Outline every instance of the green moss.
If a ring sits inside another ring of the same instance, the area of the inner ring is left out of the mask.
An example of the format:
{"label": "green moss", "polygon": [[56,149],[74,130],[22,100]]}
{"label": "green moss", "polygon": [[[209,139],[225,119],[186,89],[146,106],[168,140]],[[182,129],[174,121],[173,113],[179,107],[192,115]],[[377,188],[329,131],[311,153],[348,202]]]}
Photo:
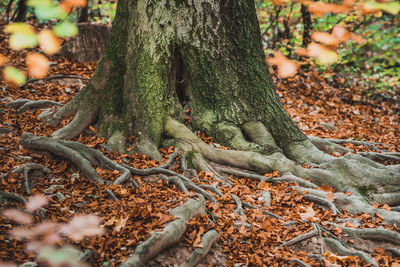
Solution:
{"label": "green moss", "polygon": [[193,163],[193,159],[195,155],[195,152],[193,151],[189,151],[186,153],[186,157],[187,167],[190,169],[195,169],[195,167]]}

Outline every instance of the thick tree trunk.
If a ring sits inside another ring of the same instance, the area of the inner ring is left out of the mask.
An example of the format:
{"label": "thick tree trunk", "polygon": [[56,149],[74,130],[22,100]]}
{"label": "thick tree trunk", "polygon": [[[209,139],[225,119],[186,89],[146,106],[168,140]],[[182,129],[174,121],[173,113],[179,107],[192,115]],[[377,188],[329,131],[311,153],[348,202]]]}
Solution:
{"label": "thick tree trunk", "polygon": [[[292,142],[305,140],[306,137],[289,118],[276,96],[273,84],[264,59],[257,19],[253,1],[248,0],[236,1],[131,1],[123,0],[118,3],[117,15],[105,54],[90,84],[81,94],[96,95],[94,105],[101,105],[98,111],[100,131],[104,136],[111,138],[110,143],[121,151],[126,136],[134,134],[145,151],[160,143],[166,116],[173,114],[175,118],[182,119],[184,115],[184,108],[191,108],[191,121],[193,127],[215,137],[220,142],[229,143],[232,133],[228,129],[232,126],[241,126],[248,122],[262,122],[272,134],[278,146],[284,148]],[[67,132],[57,136],[64,137],[72,134]],[[92,109],[89,104],[85,109]]]}

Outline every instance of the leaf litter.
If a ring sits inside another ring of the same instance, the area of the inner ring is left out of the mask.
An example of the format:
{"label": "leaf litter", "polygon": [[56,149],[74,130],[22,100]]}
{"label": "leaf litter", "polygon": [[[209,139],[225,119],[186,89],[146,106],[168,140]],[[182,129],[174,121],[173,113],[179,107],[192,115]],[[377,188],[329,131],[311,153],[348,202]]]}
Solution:
{"label": "leaf litter", "polygon": [[[25,204],[2,203],[0,221],[0,261],[21,263],[35,260],[35,254],[26,250],[27,240],[9,236],[28,236],[27,228],[17,226],[35,221],[36,232],[43,234],[57,226],[70,239],[63,240],[64,244],[76,245],[81,251],[90,249],[96,252],[91,266],[101,266],[106,262],[113,267],[124,261],[138,245],[149,237],[152,231],[161,231],[167,223],[175,219],[168,211],[183,204],[192,194],[184,194],[172,184],[167,184],[156,175],[146,177],[134,176],[140,187],[95,184],[82,177],[78,169],[69,162],[30,152],[19,146],[23,133],[31,132],[36,135],[49,136],[55,129],[46,126],[38,117],[42,110],[19,113],[15,110],[2,107],[0,125],[12,130],[0,136],[0,173],[7,174],[0,179],[1,190],[26,197],[23,174],[13,174],[10,170],[29,162],[41,164],[52,170],[52,175],[37,174],[30,182],[32,198],[27,209],[33,212],[45,206],[47,224],[37,224],[41,218],[21,211]],[[237,263],[249,266],[279,266],[295,264],[295,260],[314,266],[331,265],[362,266],[367,264],[357,256],[340,256],[329,251],[321,252],[324,247],[317,235],[290,246],[281,246],[285,242],[314,230],[314,222],[329,228],[326,223],[342,220],[346,226],[360,228],[373,228],[382,227],[399,232],[399,226],[389,227],[384,225],[381,218],[367,214],[353,216],[345,211],[335,216],[330,210],[304,199],[304,194],[291,188],[292,184],[281,182],[275,184],[263,183],[230,175],[231,187],[221,187],[221,196],[215,196],[219,204],[207,202],[207,209],[213,216],[204,215],[190,220],[185,234],[180,243],[169,249],[149,262],[147,266],[168,266],[185,261],[196,247],[201,247],[201,236],[212,228],[220,232],[220,240],[198,266],[232,266]],[[372,101],[354,85],[346,86],[346,80],[333,74],[328,78],[316,71],[300,72],[293,77],[284,79],[274,76],[278,94],[291,117],[307,135],[342,139],[367,140],[383,144],[376,147],[398,152],[400,131],[399,120],[399,104],[381,99]],[[40,100],[44,99],[66,103],[82,88],[82,83],[72,79],[68,81],[59,80],[37,81],[20,88],[9,86],[2,80],[0,94],[1,104],[18,99]],[[99,150],[115,162],[127,163],[136,168],[149,168],[163,164],[174,151],[172,147],[160,149],[164,160],[158,162],[140,154],[130,155],[111,152],[104,149],[105,139],[95,136],[96,128],[92,126],[89,131],[74,140]],[[380,242],[360,243],[360,239],[343,237],[340,227],[330,227],[332,234],[370,251],[375,261],[384,266],[399,266],[400,262],[383,248],[385,243]],[[95,69],[95,64],[79,64],[54,55],[51,59],[48,77],[60,73],[90,78]],[[7,36],[2,35],[0,53],[13,65],[26,72],[30,68],[18,59],[27,51],[17,52],[7,49]],[[86,237],[78,230],[83,225],[77,214],[84,214],[91,227],[84,229],[93,234],[105,233],[99,236]],[[232,199],[232,194],[256,209],[244,208],[244,216],[236,213],[237,203]],[[120,173],[97,168],[97,172],[104,180],[114,181]],[[215,182],[213,173],[197,172],[202,183],[210,185]],[[267,206],[259,197],[264,191],[270,191],[271,205]],[[344,145],[356,151],[372,151],[366,146]],[[265,215],[262,211],[268,211],[285,219],[273,218]],[[107,193],[108,188],[119,198],[114,202]],[[265,174],[266,179],[280,176],[275,172]],[[48,235],[49,242],[61,242],[54,236]],[[179,164],[169,169],[182,173]],[[212,144],[212,138],[199,134],[207,142]],[[333,193],[333,188],[321,187],[325,191]],[[328,194],[327,200],[333,202],[333,194]],[[47,204],[39,194],[47,195]],[[321,254],[321,261],[311,255]],[[320,231],[320,236],[325,236],[326,232]],[[324,127],[327,123],[334,127]],[[66,119],[59,127],[66,124]],[[356,226],[349,222],[357,222]]]}

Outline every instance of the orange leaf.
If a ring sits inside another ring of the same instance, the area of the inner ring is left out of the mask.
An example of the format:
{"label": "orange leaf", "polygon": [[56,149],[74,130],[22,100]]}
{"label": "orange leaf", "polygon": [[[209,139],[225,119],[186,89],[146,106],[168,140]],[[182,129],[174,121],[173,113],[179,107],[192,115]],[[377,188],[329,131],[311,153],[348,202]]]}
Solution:
{"label": "orange leaf", "polygon": [[8,60],[8,58],[2,54],[0,54],[0,66],[4,65]]}
{"label": "orange leaf", "polygon": [[57,53],[60,49],[61,42],[57,36],[51,30],[47,29],[42,31],[38,34],[39,44],[42,50],[47,54],[52,55]]}
{"label": "orange leaf", "polygon": [[26,62],[28,69],[29,74],[31,77],[38,78],[43,78],[47,75],[49,68],[49,62],[47,58],[41,54],[37,53],[29,53],[26,57]]}
{"label": "orange leaf", "polygon": [[339,40],[337,38],[330,34],[326,32],[313,32],[311,36],[313,40],[325,44],[329,46],[335,46],[335,47],[339,44]]}

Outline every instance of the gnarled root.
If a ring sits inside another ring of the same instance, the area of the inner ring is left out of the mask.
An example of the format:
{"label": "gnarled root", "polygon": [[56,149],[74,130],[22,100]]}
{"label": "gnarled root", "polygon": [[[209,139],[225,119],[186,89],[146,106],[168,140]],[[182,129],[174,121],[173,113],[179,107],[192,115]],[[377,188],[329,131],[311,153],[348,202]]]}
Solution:
{"label": "gnarled root", "polygon": [[195,249],[192,253],[188,261],[182,264],[180,267],[192,267],[196,266],[200,262],[202,258],[207,255],[213,244],[219,239],[219,235],[217,231],[213,229],[213,230],[208,231],[202,238],[201,243],[201,247]]}
{"label": "gnarled root", "polygon": [[[293,144],[287,148],[291,158],[313,163],[313,168],[304,168],[296,162],[287,158],[284,154],[277,152],[267,155],[256,152],[252,149],[248,151],[226,150],[207,145],[184,125],[168,117],[165,128],[165,134],[175,139],[182,150],[187,151],[194,151],[210,161],[243,169],[251,170],[262,173],[278,170],[281,175],[281,180],[291,180],[299,183],[300,177],[305,177],[311,179],[312,183],[304,181],[303,185],[313,189],[318,185],[327,184],[341,191],[349,191],[354,193],[351,197],[341,193],[336,193],[334,203],[354,214],[364,212],[381,215],[388,224],[400,223],[400,213],[376,208],[370,205],[359,193],[366,189],[376,193],[385,193],[386,189],[391,193],[400,191],[400,174],[397,170],[397,165],[388,167],[361,156],[352,154],[337,158],[326,154],[320,151],[308,141]],[[234,126],[224,124],[219,126],[227,130],[235,140],[240,140],[239,144],[244,144],[241,134]],[[229,173],[263,181],[263,177],[252,174],[248,174],[223,167],[217,171]],[[325,195],[317,195],[308,197],[314,201],[330,207],[336,213],[338,212],[334,204],[329,204]],[[382,205],[377,196],[373,201]],[[265,181],[275,182],[272,178]],[[373,199],[374,194],[367,194]]]}
{"label": "gnarled root", "polygon": [[130,267],[143,266],[150,259],[163,250],[177,243],[181,238],[185,232],[187,227],[187,223],[190,219],[199,215],[205,214],[205,201],[203,196],[199,195],[199,200],[190,199],[183,205],[172,210],[171,213],[177,219],[169,223],[162,232],[153,232],[151,236],[135,249],[135,253],[120,265],[123,267]]}

